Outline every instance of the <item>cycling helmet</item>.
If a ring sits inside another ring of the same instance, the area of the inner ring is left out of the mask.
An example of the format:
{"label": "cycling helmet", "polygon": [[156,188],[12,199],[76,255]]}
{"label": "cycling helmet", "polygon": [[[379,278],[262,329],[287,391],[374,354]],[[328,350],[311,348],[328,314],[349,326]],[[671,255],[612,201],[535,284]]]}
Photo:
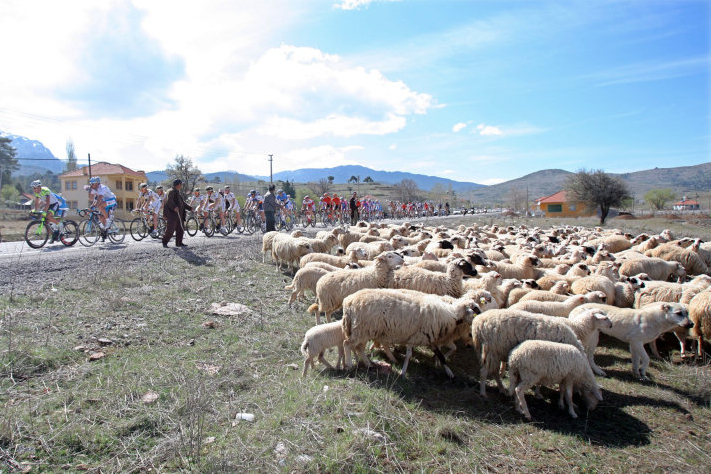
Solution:
{"label": "cycling helmet", "polygon": [[223,192],[224,194],[224,190],[225,189],[222,188],[218,189],[218,192],[222,194]]}
{"label": "cycling helmet", "polygon": [[213,187],[211,186],[209,186],[205,188],[207,192],[208,191],[213,191]]}
{"label": "cycling helmet", "polygon": [[147,186],[147,183],[141,183],[139,187],[141,189],[147,188],[148,184]]}
{"label": "cycling helmet", "polygon": [[329,194],[328,193],[324,193],[323,196],[329,196]]}
{"label": "cycling helmet", "polygon": [[36,187],[41,187],[42,185],[42,184],[40,180],[35,180],[31,182],[31,187],[35,188]]}
{"label": "cycling helmet", "polygon": [[100,184],[101,182],[101,181],[100,177],[96,176],[89,179],[89,184]]}
{"label": "cycling helmet", "polygon": [[197,188],[193,189],[193,192],[199,192],[201,191],[200,188]]}
{"label": "cycling helmet", "polygon": [[256,190],[252,189],[254,190],[250,190],[250,194],[256,194]]}
{"label": "cycling helmet", "polygon": [[284,191],[281,189],[280,188],[277,192],[278,194],[282,194]]}
{"label": "cycling helmet", "polygon": [[160,185],[156,187],[156,191],[159,190],[163,190],[163,186]]}
{"label": "cycling helmet", "polygon": [[224,188],[225,190],[229,190],[230,188],[230,186],[225,186]]}
{"label": "cycling helmet", "polygon": [[305,194],[304,199],[309,199],[309,197],[310,196],[306,195]]}

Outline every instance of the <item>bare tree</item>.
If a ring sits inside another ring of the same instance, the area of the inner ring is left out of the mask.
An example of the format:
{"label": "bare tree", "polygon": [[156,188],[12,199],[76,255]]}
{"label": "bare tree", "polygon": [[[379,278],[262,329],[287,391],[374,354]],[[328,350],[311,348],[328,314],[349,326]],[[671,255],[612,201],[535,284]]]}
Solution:
{"label": "bare tree", "polygon": [[582,169],[567,178],[565,188],[571,198],[576,201],[587,204],[590,209],[600,208],[600,224],[603,225],[609,213],[610,207],[621,205],[624,200],[631,197],[626,185],[619,177],[614,177],[606,173],[602,169],[594,170],[588,170]]}
{"label": "bare tree", "polygon": [[647,192],[644,197],[645,201],[649,203],[653,207],[657,210],[661,210],[665,207],[666,202],[671,200],[676,199],[676,195],[672,189],[666,188],[664,189],[653,189]]}
{"label": "bare tree", "polygon": [[406,202],[417,199],[420,193],[420,189],[415,181],[410,179],[404,179],[398,183],[394,187],[396,192],[402,202]]}
{"label": "bare tree", "polygon": [[176,179],[181,179],[184,184],[181,190],[181,194],[185,197],[195,188],[197,183],[203,178],[200,170],[194,166],[191,159],[182,155],[176,155],[174,164],[167,166],[168,180],[167,185],[172,185],[172,181]]}
{"label": "bare tree", "polygon": [[67,172],[77,170],[77,158],[75,152],[75,147],[73,142],[71,138],[66,141],[66,148],[67,162],[65,166],[66,167],[65,171]]}
{"label": "bare tree", "polygon": [[509,204],[515,213],[517,211],[522,207],[523,202],[525,199],[525,192],[520,189],[515,188],[511,188],[508,196]]}
{"label": "bare tree", "polygon": [[329,192],[331,187],[329,182],[326,178],[322,178],[317,182],[311,182],[307,183],[307,187],[317,196],[321,196],[324,192],[325,193]]}

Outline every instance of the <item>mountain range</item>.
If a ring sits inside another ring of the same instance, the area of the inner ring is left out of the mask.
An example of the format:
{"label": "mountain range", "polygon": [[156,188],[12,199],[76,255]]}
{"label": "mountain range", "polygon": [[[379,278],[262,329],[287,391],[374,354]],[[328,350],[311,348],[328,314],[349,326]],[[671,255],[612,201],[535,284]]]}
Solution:
{"label": "mountain range", "polygon": [[25,137],[14,135],[6,132],[0,131],[0,136],[11,139],[11,146],[17,150],[16,157],[20,166],[19,170],[14,174],[23,175],[27,175],[35,173],[43,173],[49,170],[56,174],[63,172],[65,167],[64,162],[55,157],[50,150],[43,145],[40,141],[29,139]]}

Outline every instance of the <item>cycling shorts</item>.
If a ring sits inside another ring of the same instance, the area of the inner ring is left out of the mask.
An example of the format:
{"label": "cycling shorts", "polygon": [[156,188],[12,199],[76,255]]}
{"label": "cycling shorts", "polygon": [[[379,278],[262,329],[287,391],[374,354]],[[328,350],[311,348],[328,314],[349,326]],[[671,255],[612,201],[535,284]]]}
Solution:
{"label": "cycling shorts", "polygon": [[113,198],[108,198],[103,200],[106,205],[105,209],[108,211],[109,210],[115,208],[117,204],[116,202],[116,198],[114,196]]}
{"label": "cycling shorts", "polygon": [[59,204],[60,203],[56,202],[51,204],[50,205],[47,211],[53,215],[58,215],[62,213],[60,212],[59,211]]}

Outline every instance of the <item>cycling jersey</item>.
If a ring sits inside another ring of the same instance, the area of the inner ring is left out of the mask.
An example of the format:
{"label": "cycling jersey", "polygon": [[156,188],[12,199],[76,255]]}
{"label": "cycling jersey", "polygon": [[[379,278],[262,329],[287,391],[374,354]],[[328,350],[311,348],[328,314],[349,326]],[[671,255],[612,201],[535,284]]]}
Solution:
{"label": "cycling jersey", "polygon": [[285,204],[285,208],[289,210],[293,210],[294,208],[294,201],[291,199],[287,198]]}
{"label": "cycling jersey", "polygon": [[213,209],[220,210],[224,211],[225,207],[224,198],[218,193],[214,193],[210,195],[210,198],[213,202],[211,208]]}
{"label": "cycling jersey", "polygon": [[195,210],[196,210],[202,206],[203,206],[206,200],[206,196],[204,195],[197,195],[199,196],[192,195],[189,199],[190,206]]}
{"label": "cycling jersey", "polygon": [[340,206],[340,198],[336,197],[332,198],[332,200],[334,207],[336,207],[336,208]]}
{"label": "cycling jersey", "polygon": [[[230,192],[224,194],[224,197],[227,209],[234,208],[236,207],[236,198],[234,194],[235,193]],[[237,208],[238,210],[238,205]]]}
{"label": "cycling jersey", "polygon": [[330,207],[331,203],[331,199],[330,197],[321,198],[320,202],[322,207],[322,208],[329,207]]}
{"label": "cycling jersey", "polygon": [[302,203],[302,209],[305,208],[308,210],[313,210],[314,208],[315,203],[313,200],[309,199],[304,199]]}
{"label": "cycling jersey", "polygon": [[35,197],[41,199],[39,200],[45,201],[47,196],[49,196],[49,202],[51,207],[54,204],[58,204],[59,202],[57,198],[53,192],[49,188],[42,186],[39,193],[34,193]]}

